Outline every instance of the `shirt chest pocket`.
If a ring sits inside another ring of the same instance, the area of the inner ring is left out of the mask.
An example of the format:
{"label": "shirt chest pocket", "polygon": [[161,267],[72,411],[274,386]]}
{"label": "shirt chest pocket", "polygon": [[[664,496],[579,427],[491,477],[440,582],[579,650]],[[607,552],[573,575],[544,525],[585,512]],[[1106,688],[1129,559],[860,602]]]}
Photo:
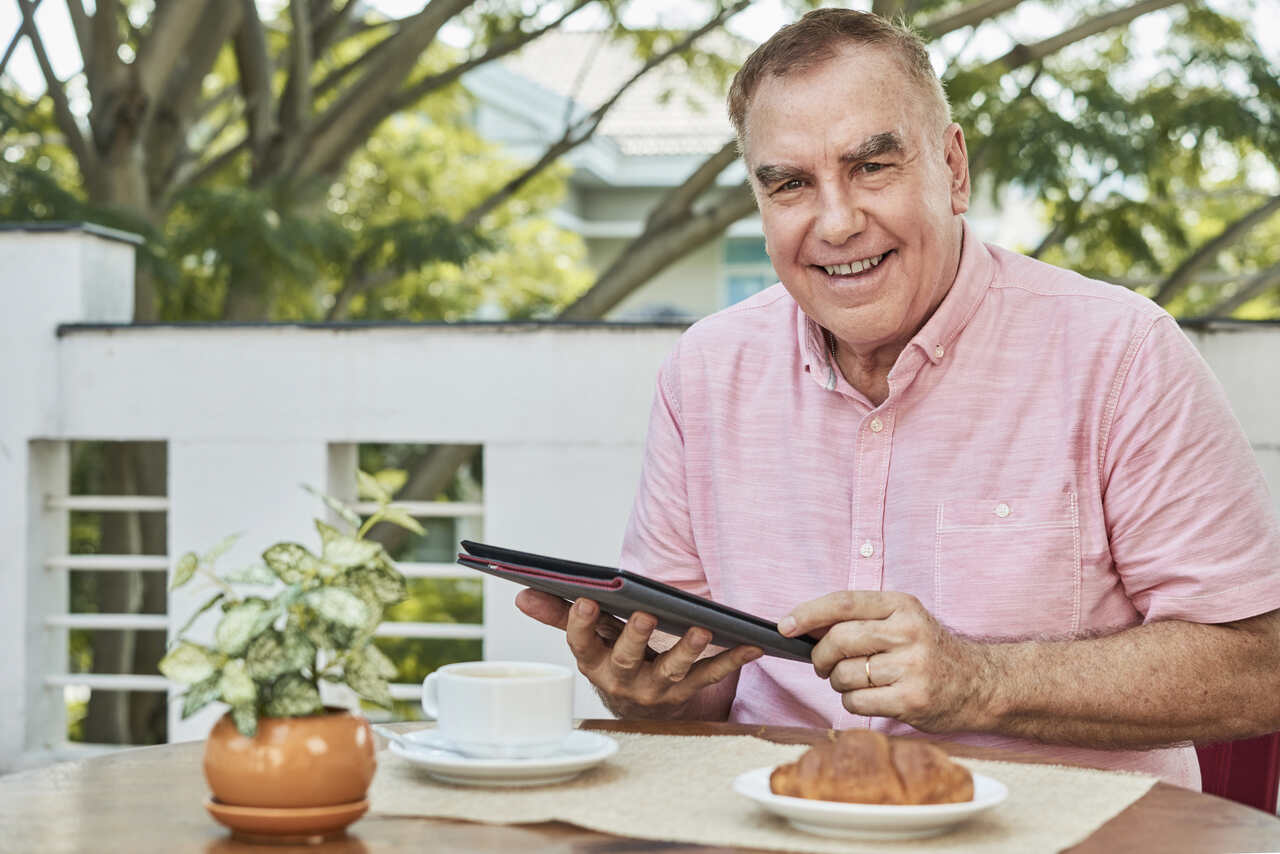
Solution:
{"label": "shirt chest pocket", "polygon": [[1027,496],[994,496],[990,498],[946,500],[937,505],[935,555],[935,614],[941,622],[959,633],[993,638],[1023,638],[1032,636],[1076,634],[1080,625],[1081,566],[1078,503],[1074,491]]}

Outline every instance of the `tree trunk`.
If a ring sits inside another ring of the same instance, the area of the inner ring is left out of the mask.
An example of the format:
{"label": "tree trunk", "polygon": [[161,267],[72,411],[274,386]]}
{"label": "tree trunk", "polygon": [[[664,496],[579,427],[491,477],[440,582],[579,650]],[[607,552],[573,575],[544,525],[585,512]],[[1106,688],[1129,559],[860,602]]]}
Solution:
{"label": "tree trunk", "polygon": [[[84,739],[91,743],[124,744],[150,744],[166,740],[166,695],[159,693],[94,691],[90,697],[84,728]],[[114,495],[164,494],[166,475],[165,446],[161,443],[111,443],[104,444],[104,493]],[[110,674],[155,673],[155,664],[163,654],[166,639],[161,632],[148,632],[99,630],[91,633],[93,672]],[[166,579],[159,573],[123,572],[104,572],[97,575],[99,613],[165,613],[167,601]],[[102,513],[101,551],[106,554],[164,554],[166,549],[165,520],[138,513]]]}

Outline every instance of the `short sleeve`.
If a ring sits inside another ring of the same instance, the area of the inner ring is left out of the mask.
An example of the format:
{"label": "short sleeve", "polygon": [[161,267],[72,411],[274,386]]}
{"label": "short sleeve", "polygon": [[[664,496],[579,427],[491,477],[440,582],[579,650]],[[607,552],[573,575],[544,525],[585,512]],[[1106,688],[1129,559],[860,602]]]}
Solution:
{"label": "short sleeve", "polygon": [[694,543],[685,476],[685,450],[680,418],[678,358],[679,345],[660,370],[650,416],[640,482],[623,542],[620,567],[702,596],[709,596],[709,587]]}
{"label": "short sleeve", "polygon": [[1169,315],[1161,315],[1131,347],[1132,359],[1118,380],[1111,428],[1101,453],[1104,505],[1113,561],[1129,597],[1148,622],[1167,618],[1212,623],[1242,619],[1280,608],[1280,525],[1256,459],[1221,387],[1198,352]]}

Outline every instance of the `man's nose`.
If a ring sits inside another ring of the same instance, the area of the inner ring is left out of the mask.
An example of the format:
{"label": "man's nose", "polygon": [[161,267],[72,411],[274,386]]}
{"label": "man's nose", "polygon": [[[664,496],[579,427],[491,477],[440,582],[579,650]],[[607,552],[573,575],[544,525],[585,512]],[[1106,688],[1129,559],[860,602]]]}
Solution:
{"label": "man's nose", "polygon": [[866,223],[865,213],[854,194],[846,188],[824,192],[818,200],[819,208],[815,223],[815,235],[826,243],[836,246],[841,245],[864,230]]}

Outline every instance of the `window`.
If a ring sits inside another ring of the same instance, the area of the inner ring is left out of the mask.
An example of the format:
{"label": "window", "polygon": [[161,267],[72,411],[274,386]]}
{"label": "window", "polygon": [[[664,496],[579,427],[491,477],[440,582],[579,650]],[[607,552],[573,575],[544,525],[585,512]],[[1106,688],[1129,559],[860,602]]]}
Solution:
{"label": "window", "polygon": [[723,273],[725,306],[734,304],[774,284],[777,278],[766,252],[763,238],[752,237],[748,238],[727,238],[724,242]]}

